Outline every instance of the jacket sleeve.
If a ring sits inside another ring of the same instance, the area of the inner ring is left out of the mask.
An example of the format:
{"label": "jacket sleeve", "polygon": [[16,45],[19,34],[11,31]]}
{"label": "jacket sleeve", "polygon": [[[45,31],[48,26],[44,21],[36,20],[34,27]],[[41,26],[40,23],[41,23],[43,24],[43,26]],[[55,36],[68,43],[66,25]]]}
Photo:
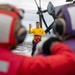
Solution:
{"label": "jacket sleeve", "polygon": [[30,34],[34,33],[34,29],[29,29],[28,32]]}
{"label": "jacket sleeve", "polygon": [[25,58],[22,63],[21,68],[21,75],[73,75],[75,72],[74,73],[75,69],[75,63],[74,56],[72,52],[68,47],[61,43],[58,43],[54,45],[51,50],[52,51],[52,55],[48,56],[44,56],[40,55],[36,57],[25,57]]}
{"label": "jacket sleeve", "polygon": [[46,32],[42,29],[42,35],[45,36],[46,36]]}

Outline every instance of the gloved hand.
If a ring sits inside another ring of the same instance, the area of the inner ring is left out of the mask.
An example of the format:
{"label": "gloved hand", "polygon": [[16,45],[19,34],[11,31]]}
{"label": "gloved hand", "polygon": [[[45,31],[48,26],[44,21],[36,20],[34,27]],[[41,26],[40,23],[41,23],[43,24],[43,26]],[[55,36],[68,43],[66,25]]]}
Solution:
{"label": "gloved hand", "polygon": [[34,56],[36,56],[40,54],[46,55],[50,55],[51,53],[50,49],[53,45],[53,44],[57,42],[61,42],[62,41],[55,37],[51,37],[49,38],[48,38],[38,43],[36,47],[36,52],[35,50]]}
{"label": "gloved hand", "polygon": [[42,46],[43,54],[50,55],[51,53],[51,47],[55,44],[53,43],[60,42],[62,41],[56,37],[51,37],[49,38],[44,42]]}

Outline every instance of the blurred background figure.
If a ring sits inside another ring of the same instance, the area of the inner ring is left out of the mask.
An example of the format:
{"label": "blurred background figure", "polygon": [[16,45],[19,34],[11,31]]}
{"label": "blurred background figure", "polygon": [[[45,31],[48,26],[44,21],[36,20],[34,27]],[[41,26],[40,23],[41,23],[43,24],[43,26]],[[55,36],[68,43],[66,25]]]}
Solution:
{"label": "blurred background figure", "polygon": [[32,42],[33,48],[32,46],[32,51],[31,55],[33,55],[36,49],[36,47],[37,43],[41,41],[42,40],[42,36],[45,36],[46,34],[46,32],[42,29],[44,28],[40,28],[40,23],[38,22],[36,22],[36,27],[32,29],[31,30],[32,26],[33,25],[29,24],[29,31],[28,29],[29,34],[33,34],[33,38]]}

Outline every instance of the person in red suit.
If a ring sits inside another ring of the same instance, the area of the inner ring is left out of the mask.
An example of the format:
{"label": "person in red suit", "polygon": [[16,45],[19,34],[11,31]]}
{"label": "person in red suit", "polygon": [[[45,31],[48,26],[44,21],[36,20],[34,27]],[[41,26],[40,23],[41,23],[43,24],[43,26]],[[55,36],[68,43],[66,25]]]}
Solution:
{"label": "person in red suit", "polygon": [[12,52],[12,50],[16,48],[17,45],[22,43],[24,40],[27,33],[26,29],[23,27],[21,21],[23,17],[20,14],[18,9],[13,6],[7,4],[1,5],[0,6],[0,75],[75,75],[75,56],[74,54],[69,47],[62,42],[60,38],[56,37],[51,37],[44,42],[41,48],[43,54],[45,54],[49,56],[45,56],[41,54],[39,54],[36,56],[25,56],[17,54]]}

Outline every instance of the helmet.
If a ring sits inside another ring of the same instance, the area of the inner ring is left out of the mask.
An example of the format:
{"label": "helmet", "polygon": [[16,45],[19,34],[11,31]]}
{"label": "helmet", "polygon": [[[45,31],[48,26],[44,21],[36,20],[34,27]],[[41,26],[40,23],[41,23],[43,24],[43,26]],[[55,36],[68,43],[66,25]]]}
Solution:
{"label": "helmet", "polygon": [[73,51],[75,54],[75,45],[74,47],[75,43],[75,3],[70,3],[72,4],[68,4],[63,6],[62,7],[57,15],[57,19],[54,21],[53,25],[53,29],[54,33],[58,36],[58,38],[62,40],[63,42],[64,43],[70,47]]}
{"label": "helmet", "polygon": [[62,9],[61,7],[59,14],[58,12],[57,18],[54,22],[54,26],[53,27],[54,32],[56,32],[56,34],[60,35],[64,35],[62,36],[69,34],[67,35],[74,36],[75,36],[75,13],[74,15],[75,9],[75,3],[71,4],[69,4],[62,6]]}
{"label": "helmet", "polygon": [[[26,31],[21,24],[21,19],[23,18],[22,14],[21,16],[19,10],[15,7],[11,5],[6,4],[2,4],[1,6],[0,4],[0,47],[9,48],[16,45],[17,44],[17,40],[18,42],[20,38],[19,39],[20,35],[19,36],[17,35],[20,29],[21,28],[22,28],[21,31],[23,30],[24,32],[21,34],[24,36],[23,40],[24,40],[26,33]],[[25,32],[25,35],[22,34]],[[16,34],[16,35],[15,36],[15,34]]]}

